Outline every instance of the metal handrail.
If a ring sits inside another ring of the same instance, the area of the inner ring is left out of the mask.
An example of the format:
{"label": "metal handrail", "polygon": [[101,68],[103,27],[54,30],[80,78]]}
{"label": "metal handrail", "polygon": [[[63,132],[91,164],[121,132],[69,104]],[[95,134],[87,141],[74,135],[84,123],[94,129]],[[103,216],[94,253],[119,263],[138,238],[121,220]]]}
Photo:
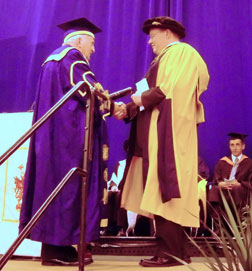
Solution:
{"label": "metal handrail", "polygon": [[33,135],[36,131],[78,91],[86,86],[86,113],[83,158],[83,169],[77,168],[71,169],[45,201],[39,209],[34,215],[7,251],[0,260],[0,271],[4,267],[15,251],[21,243],[27,236],[37,222],[47,209],[75,172],[82,176],[81,193],[81,211],[80,234],[78,255],[79,261],[79,271],[84,271],[84,258],[86,246],[85,242],[86,222],[86,203],[87,195],[88,165],[92,158],[92,145],[93,123],[94,100],[94,96],[98,96],[103,100],[107,100],[109,99],[114,100],[118,98],[132,93],[132,88],[127,88],[111,94],[108,97],[94,88],[90,89],[90,85],[86,82],[80,81],[72,88],[48,111],[36,122],[32,126],[29,130],[12,145],[0,158],[0,165],[4,163],[23,143]]}
{"label": "metal handrail", "polygon": [[[64,104],[79,90],[85,87],[86,97],[86,116],[85,125],[84,142],[85,142],[83,158],[83,170],[73,167],[51,194],[45,201],[40,208],[34,215],[26,226],[11,246],[0,260],[0,270],[1,270],[13,254],[17,248],[29,233],[35,224],[46,210],[64,186],[76,171],[82,176],[81,191],[81,213],[80,236],[78,256],[79,256],[79,270],[84,271],[84,254],[86,246],[85,242],[86,216],[87,181],[88,175],[88,165],[92,158],[92,142],[93,122],[94,100],[94,95],[97,95],[95,88],[90,89],[90,85],[83,81],[80,81],[63,96],[57,103],[36,122],[32,126],[29,130],[8,149],[0,158],[0,165],[6,161],[25,141],[29,138]],[[101,93],[98,96],[104,100],[109,98]]]}
{"label": "metal handrail", "polygon": [[69,99],[76,93],[79,89],[84,88],[84,85],[88,85],[83,81],[80,81],[63,96],[53,107],[42,116],[39,120],[34,123],[30,129],[13,144],[0,158],[0,165],[2,165],[19,147],[28,139],[34,134],[37,129],[41,127],[41,125],[45,123],[54,113],[60,109],[60,107],[64,105],[67,101]]}
{"label": "metal handrail", "polygon": [[38,210],[33,216],[29,222],[20,233],[16,239],[12,244],[5,254],[1,257],[0,262],[0,270],[3,270],[2,269],[11,257],[21,243],[28,235],[34,226],[48,208],[50,205],[68,182],[72,176],[76,173],[84,177],[88,174],[86,172],[79,168],[75,167],[70,170],[61,181],[49,196]]}
{"label": "metal handrail", "polygon": [[[85,82],[84,81],[80,81],[63,96],[52,108],[48,111],[37,121],[33,124],[31,128],[12,145],[4,154],[0,156],[0,166],[17,150],[20,146],[34,134],[36,130],[42,126],[47,120],[48,119],[66,103],[68,99],[72,97],[79,89],[84,88],[84,84],[87,89],[89,89],[89,85]],[[108,97],[94,88],[92,90],[96,96],[98,96],[104,100],[111,99],[109,100],[114,100],[120,98],[129,94],[133,93],[132,88],[126,88],[113,93],[108,96]]]}

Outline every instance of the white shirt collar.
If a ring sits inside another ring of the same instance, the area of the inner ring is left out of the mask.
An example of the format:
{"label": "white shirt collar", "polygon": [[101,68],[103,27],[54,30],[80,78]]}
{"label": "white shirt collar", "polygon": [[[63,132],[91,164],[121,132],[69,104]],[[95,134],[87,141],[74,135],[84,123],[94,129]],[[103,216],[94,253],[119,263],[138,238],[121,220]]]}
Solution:
{"label": "white shirt collar", "polygon": [[237,157],[232,154],[231,157],[232,155],[232,159],[233,163],[235,163],[235,159],[238,158],[239,162],[240,161],[243,154],[241,154]]}

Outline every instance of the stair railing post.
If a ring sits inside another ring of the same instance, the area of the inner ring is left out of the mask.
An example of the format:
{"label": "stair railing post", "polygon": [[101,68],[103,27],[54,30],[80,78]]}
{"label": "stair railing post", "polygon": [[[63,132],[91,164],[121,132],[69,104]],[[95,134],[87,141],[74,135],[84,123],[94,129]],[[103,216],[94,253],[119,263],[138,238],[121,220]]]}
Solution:
{"label": "stair railing post", "polygon": [[86,112],[84,138],[83,162],[83,170],[88,173],[82,177],[81,194],[81,206],[80,229],[80,236],[78,249],[79,267],[79,271],[84,271],[84,264],[86,248],[85,236],[86,230],[86,221],[87,199],[88,183],[89,173],[88,169],[89,163],[92,159],[93,141],[93,137],[94,103],[94,94],[92,90],[86,87]]}

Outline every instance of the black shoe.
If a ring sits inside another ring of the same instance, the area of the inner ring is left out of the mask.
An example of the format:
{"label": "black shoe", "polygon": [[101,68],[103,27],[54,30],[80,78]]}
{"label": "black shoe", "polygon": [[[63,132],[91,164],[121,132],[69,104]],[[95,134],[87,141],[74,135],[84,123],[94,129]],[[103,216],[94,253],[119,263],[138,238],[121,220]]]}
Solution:
{"label": "black shoe", "polygon": [[78,253],[74,247],[72,246],[59,246],[42,243],[41,254],[41,258],[44,260],[57,259],[69,262],[70,261],[78,261]]}
{"label": "black shoe", "polygon": [[[150,259],[144,259],[139,262],[140,265],[144,267],[166,267],[182,265],[184,264],[179,262],[174,259],[170,259],[162,257],[155,256]],[[183,259],[186,263],[190,263],[191,261],[191,259],[189,258],[187,259]]]}
{"label": "black shoe", "polygon": [[[78,266],[79,264],[78,260],[72,260],[68,261],[70,260],[54,259],[42,259],[42,263],[40,264],[47,266]],[[93,262],[92,258],[85,258],[84,261],[84,265],[87,265],[92,263]]]}

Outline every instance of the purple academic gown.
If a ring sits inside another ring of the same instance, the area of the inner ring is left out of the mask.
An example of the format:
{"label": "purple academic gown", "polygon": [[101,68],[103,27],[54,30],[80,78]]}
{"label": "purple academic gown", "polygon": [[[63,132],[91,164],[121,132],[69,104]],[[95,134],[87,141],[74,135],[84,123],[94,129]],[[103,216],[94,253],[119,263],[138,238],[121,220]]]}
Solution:
{"label": "purple academic gown", "polygon": [[[21,231],[41,205],[70,169],[74,167],[82,168],[83,162],[84,131],[85,119],[85,108],[86,98],[77,93],[45,124],[38,130],[31,140],[24,184],[24,189],[19,229]],[[48,244],[63,246],[77,244],[79,240],[80,226],[81,176],[74,175],[33,229],[28,238]],[[36,96],[33,122],[37,121],[44,114],[76,83],[83,80],[83,73],[90,71],[89,65],[78,50],[64,46],[55,50],[42,67]],[[100,113],[97,99],[94,115],[93,158],[89,168],[87,213],[86,222],[86,243],[99,238],[99,227],[101,215],[103,191],[106,184],[103,178],[103,172],[105,168],[105,163],[102,159],[102,148],[106,142],[106,128]],[[90,74],[85,77],[91,82],[96,82],[95,76]]]}

